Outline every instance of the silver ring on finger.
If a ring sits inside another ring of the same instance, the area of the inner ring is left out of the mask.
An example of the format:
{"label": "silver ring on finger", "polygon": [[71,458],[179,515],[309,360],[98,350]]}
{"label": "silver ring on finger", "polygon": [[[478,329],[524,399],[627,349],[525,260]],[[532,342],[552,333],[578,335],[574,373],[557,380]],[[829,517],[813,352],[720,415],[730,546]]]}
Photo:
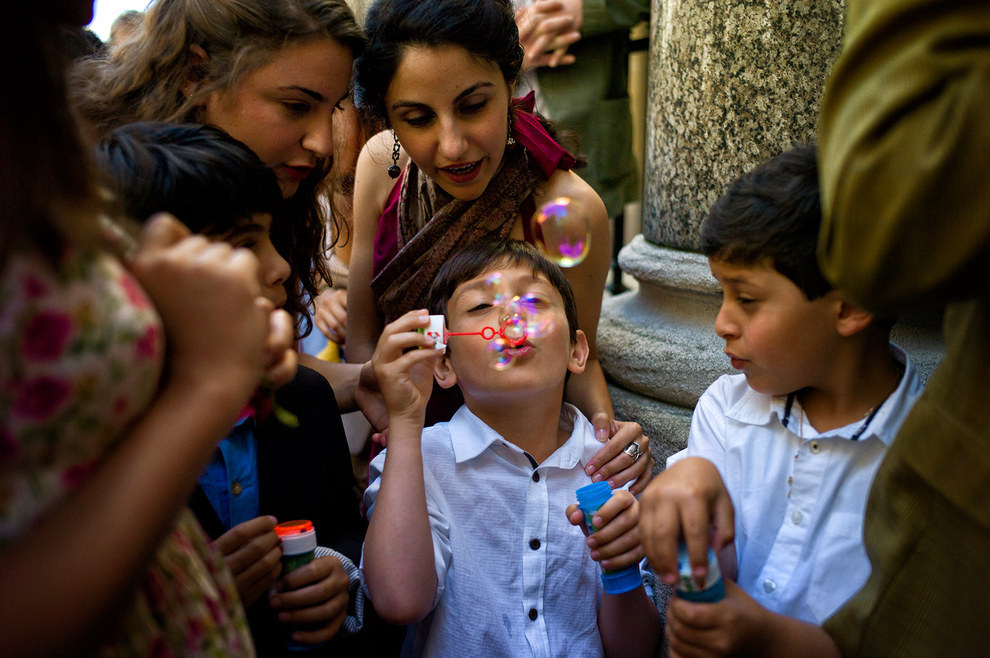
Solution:
{"label": "silver ring on finger", "polygon": [[632,458],[634,463],[643,455],[645,451],[641,449],[638,443],[632,442],[622,450],[622,452]]}

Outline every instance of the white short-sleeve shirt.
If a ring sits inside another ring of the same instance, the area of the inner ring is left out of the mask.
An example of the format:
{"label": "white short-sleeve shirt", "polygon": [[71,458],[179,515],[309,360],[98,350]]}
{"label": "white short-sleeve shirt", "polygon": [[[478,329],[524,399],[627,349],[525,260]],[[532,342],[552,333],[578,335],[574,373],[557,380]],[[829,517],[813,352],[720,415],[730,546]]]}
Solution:
{"label": "white short-sleeve shirt", "polygon": [[794,401],[786,428],[784,422],[787,397],[761,394],[749,388],[744,375],[724,375],[714,382],[699,400],[692,419],[687,449],[669,457],[668,467],[686,456],[702,456],[715,464],[727,488],[735,508],[735,545],[738,563],[738,584],[763,606],[772,611],[820,625],[864,585],[872,569],[864,548],[863,523],[868,494],[877,469],[908,412],[922,391],[922,383],[912,362],[900,348],[892,346],[896,357],[906,366],[898,388],[881,406],[857,441],[851,439],[863,427],[863,420],[821,434],[812,427],[799,403]]}
{"label": "white short-sleeve shirt", "polygon": [[[438,585],[433,612],[415,627],[404,648],[404,655],[465,656],[599,656],[604,654],[596,620],[602,594],[599,565],[592,560],[581,529],[568,523],[564,510],[576,500],[575,490],[592,482],[583,469],[601,447],[590,423],[574,406],[563,405],[561,425],[573,428],[567,441],[540,465],[522,450],[502,437],[462,405],[451,420],[425,429],[422,440],[427,504],[433,540]],[[387,450],[372,460],[365,500],[369,518],[373,512]]]}

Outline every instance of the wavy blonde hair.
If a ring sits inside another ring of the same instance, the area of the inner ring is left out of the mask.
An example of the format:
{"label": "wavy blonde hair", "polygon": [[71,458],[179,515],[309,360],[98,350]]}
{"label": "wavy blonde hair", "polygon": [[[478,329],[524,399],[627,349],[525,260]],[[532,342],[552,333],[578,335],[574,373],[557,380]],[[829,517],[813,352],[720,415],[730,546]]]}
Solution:
{"label": "wavy blonde hair", "polygon": [[[197,120],[197,106],[213,92],[232,88],[243,75],[267,63],[284,46],[330,37],[349,49],[355,57],[362,52],[366,39],[344,0],[156,0],[147,8],[139,35],[106,54],[85,60],[76,69],[73,81],[73,98],[82,116],[101,134],[120,125],[137,121],[189,122]],[[189,50],[194,44],[208,53],[208,61],[194,64]],[[197,90],[188,97],[182,91],[191,78],[198,81]]]}
{"label": "wavy blonde hair", "polygon": [[[200,105],[211,93],[230,89],[246,74],[269,62],[285,46],[329,38],[349,49],[354,57],[361,55],[366,39],[345,0],[155,0],[146,11],[140,33],[117,48],[81,62],[72,73],[73,103],[91,130],[100,135],[117,126],[137,121],[200,122]],[[326,179],[331,164],[325,161],[284,204],[279,216],[283,220],[273,222],[273,242],[290,264],[292,275],[286,285],[289,298],[285,308],[299,318],[299,336],[306,336],[313,326],[301,290],[314,299],[322,282],[330,283],[324,248],[328,215],[320,198],[329,198],[331,210],[334,205]],[[209,55],[204,62],[191,56],[191,46],[199,46]],[[183,89],[192,79],[197,82],[196,90],[187,97]],[[337,224],[339,214],[331,211],[329,218]]]}

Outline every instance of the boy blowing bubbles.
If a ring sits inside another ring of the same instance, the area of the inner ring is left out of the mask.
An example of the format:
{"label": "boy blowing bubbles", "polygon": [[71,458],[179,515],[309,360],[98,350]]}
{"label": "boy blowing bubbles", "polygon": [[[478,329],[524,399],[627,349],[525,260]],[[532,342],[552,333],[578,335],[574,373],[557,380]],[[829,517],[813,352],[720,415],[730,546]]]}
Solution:
{"label": "boy blowing bubbles", "polygon": [[734,368],[744,374],[720,377],[701,397],[694,412],[687,449],[668,459],[668,468],[644,491],[640,526],[646,555],[664,583],[677,583],[677,542],[686,543],[694,576],[707,574],[707,547],[718,550],[725,585],[725,599],[708,605],[672,598],[666,619],[671,656],[718,655],[755,651],[765,655],[835,655],[834,647],[819,626],[864,584],[870,572],[862,531],[867,495],[878,466],[921,389],[921,382],[905,352],[888,342],[891,323],[848,303],[821,275],[814,255],[821,221],[815,148],[800,147],[779,155],[736,180],[713,207],[701,230],[702,249],[724,296],[714,327]]}
{"label": "boy blowing bubbles", "polygon": [[[500,326],[504,315],[485,279],[498,271],[509,295],[527,296],[550,330],[515,347],[510,368],[493,370],[487,355],[489,341],[477,336],[452,337],[446,353],[433,349],[432,339],[414,330],[429,326],[427,311],[412,311],[385,328],[372,361],[389,411],[389,448],[371,464],[371,484],[365,498],[370,519],[362,562],[375,609],[390,622],[416,624],[407,648],[428,654],[593,655],[614,651],[650,655],[659,634],[659,613],[641,586],[626,594],[602,596],[598,564],[615,570],[638,562],[642,556],[637,530],[638,502],[628,491],[617,492],[598,512],[603,529],[585,539],[577,527],[583,519],[573,502],[576,488],[591,483],[583,468],[599,448],[591,424],[563,399],[566,377],[584,370],[589,348],[583,332],[577,329],[572,292],[559,269],[525,242],[501,241],[470,248],[451,259],[439,273],[431,291],[431,311],[445,314],[451,332],[475,332]],[[450,421],[423,430],[424,413],[434,377],[442,387],[460,386],[466,402]]]}

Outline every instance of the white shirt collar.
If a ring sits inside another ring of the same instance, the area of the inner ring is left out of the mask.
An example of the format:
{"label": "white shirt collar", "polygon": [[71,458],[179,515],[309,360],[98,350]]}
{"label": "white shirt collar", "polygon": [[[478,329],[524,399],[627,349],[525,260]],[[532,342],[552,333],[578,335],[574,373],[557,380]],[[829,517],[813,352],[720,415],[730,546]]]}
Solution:
{"label": "white shirt collar", "polygon": [[[560,416],[562,426],[570,429],[570,435],[565,443],[540,465],[540,467],[555,467],[569,470],[579,463],[585,467],[602,446],[594,437],[593,427],[577,408],[567,403],[563,403]],[[474,459],[494,445],[506,445],[510,450],[522,453],[520,448],[503,437],[469,410],[467,405],[462,405],[449,422],[450,435],[458,437],[452,446],[455,462],[461,463]]]}
{"label": "white shirt collar", "polygon": [[[875,436],[889,446],[897,433],[888,429],[899,427],[911,406],[905,402],[912,399],[917,389],[921,386],[914,374],[915,367],[909,356],[897,345],[889,344],[893,355],[905,368],[897,388],[884,402],[858,440],[863,441]],[[741,423],[758,426],[776,422],[783,424],[786,413],[786,396],[771,396],[749,389],[726,413],[726,417]],[[845,426],[819,433],[807,422],[799,422],[805,413],[796,400],[792,406],[788,429],[803,439],[824,438],[822,437],[851,439],[860,429],[865,419],[858,420]]]}

